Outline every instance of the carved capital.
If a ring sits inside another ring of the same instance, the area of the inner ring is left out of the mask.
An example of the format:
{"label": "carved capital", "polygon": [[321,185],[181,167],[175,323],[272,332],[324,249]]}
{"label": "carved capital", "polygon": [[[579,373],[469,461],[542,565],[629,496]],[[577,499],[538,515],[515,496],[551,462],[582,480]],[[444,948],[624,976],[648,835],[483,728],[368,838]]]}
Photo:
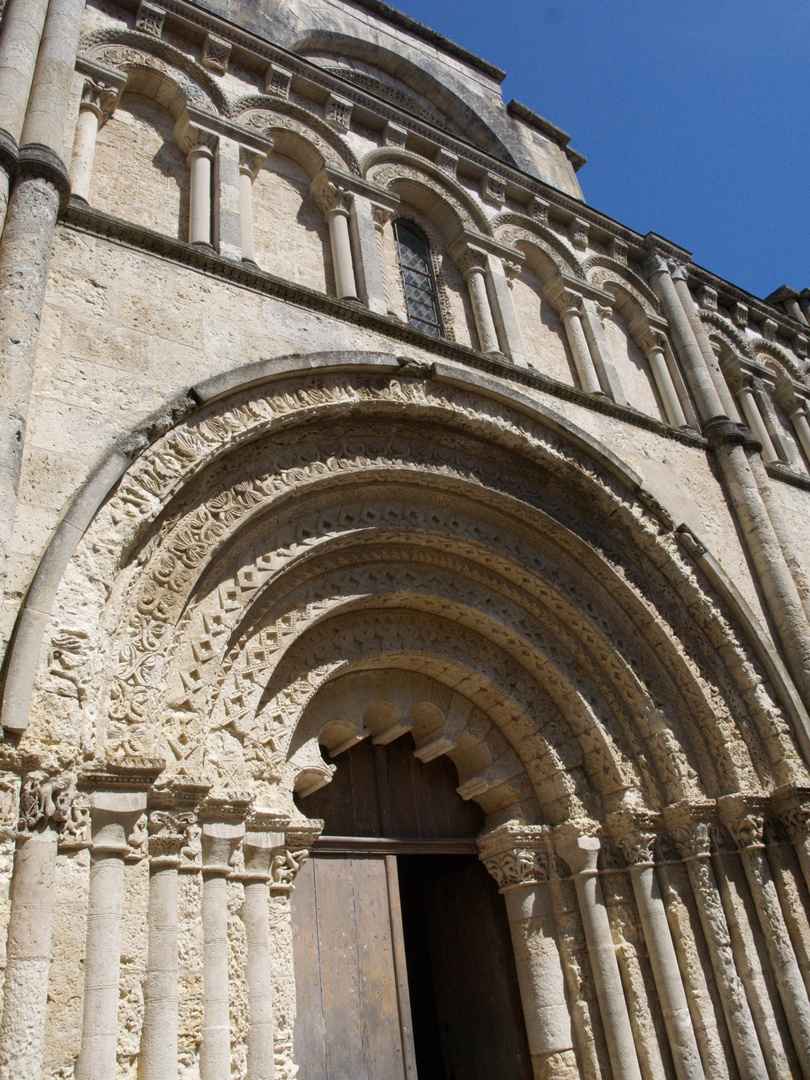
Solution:
{"label": "carved capital", "polygon": [[472,273],[481,273],[485,272],[487,261],[487,257],[485,252],[481,250],[465,246],[455,257],[455,264],[466,281]]}
{"label": "carved capital", "polygon": [[85,78],[80,103],[80,111],[89,111],[93,112],[100,127],[112,115],[119,97],[120,87],[113,86],[91,78]]}
{"label": "carved capital", "polygon": [[20,794],[20,807],[18,829],[20,834],[29,835],[35,832],[42,832],[49,828],[61,831],[70,819],[72,806],[76,793],[76,777],[69,773],[58,777],[50,777],[44,773],[38,772],[29,774],[23,781]]}
{"label": "carved capital", "polygon": [[190,812],[173,813],[168,811],[154,811],[149,815],[147,824],[148,838],[148,852],[153,860],[168,860],[178,863],[184,848],[188,845],[190,828],[196,824],[196,816]]}
{"label": "carved capital", "polygon": [[348,217],[353,201],[353,192],[323,171],[314,179],[310,188],[310,193],[316,204],[327,219],[336,214],[340,214]]}
{"label": "carved capital", "polygon": [[659,273],[670,273],[670,268],[669,263],[666,257],[659,252],[653,252],[642,266],[645,274],[648,279]]}
{"label": "carved capital", "polygon": [[635,814],[625,811],[620,811],[609,816],[606,822],[607,827],[612,836],[618,849],[626,863],[631,866],[654,863],[654,852],[657,838],[654,818],[648,814]]}
{"label": "carved capital", "polygon": [[763,793],[725,795],[716,801],[723,826],[738,848],[742,849],[762,846],[764,841],[764,832],[765,814],[770,802],[768,796]]}
{"label": "carved capital", "polygon": [[580,826],[574,823],[566,823],[555,828],[555,841],[557,853],[565,862],[573,875],[584,874],[596,874],[598,858],[602,846],[601,842],[596,836],[584,834]]}
{"label": "carved capital", "polygon": [[664,809],[662,817],[680,856],[684,860],[709,857],[711,853],[712,828],[711,821],[714,811],[713,804],[694,804],[682,802]]}
{"label": "carved capital", "polygon": [[674,281],[681,280],[688,282],[688,272],[685,265],[673,259],[669,259],[670,272]]}
{"label": "carved capital", "polygon": [[268,151],[264,153],[249,147],[240,147],[239,156],[239,162],[240,172],[249,176],[252,183],[265,162],[267,155],[272,149],[272,140],[268,140],[270,144]]}
{"label": "carved capital", "polygon": [[382,231],[391,220],[393,216],[393,211],[386,207],[373,203],[371,208],[374,225],[378,231]]}
{"label": "carved capital", "polygon": [[308,857],[311,849],[321,830],[323,822],[313,822],[306,826],[298,824],[287,828],[282,846],[274,851],[270,864],[270,895],[287,895],[293,890],[296,875]]}
{"label": "carved capital", "polygon": [[514,822],[509,822],[489,832],[482,834],[478,839],[479,857],[502,891],[515,887],[541,884],[547,882],[554,869],[554,856],[550,841],[550,830],[544,826],[524,826]]}
{"label": "carved capital", "polygon": [[522,263],[506,259],[502,259],[502,264],[505,276],[510,287],[520,276],[522,268]]}
{"label": "carved capital", "polygon": [[803,843],[810,835],[810,788],[792,785],[777,790],[772,797],[772,803],[775,814],[784,826],[792,843]]}

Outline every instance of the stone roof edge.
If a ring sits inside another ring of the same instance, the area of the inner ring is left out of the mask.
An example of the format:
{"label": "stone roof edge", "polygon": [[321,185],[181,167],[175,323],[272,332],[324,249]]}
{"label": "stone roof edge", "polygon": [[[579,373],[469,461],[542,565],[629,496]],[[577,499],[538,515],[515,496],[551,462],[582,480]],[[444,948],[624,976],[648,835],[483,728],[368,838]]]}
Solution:
{"label": "stone roof edge", "polygon": [[574,171],[578,171],[587,161],[585,157],[569,146],[571,136],[566,132],[521,102],[513,98],[507,105],[508,114],[523,121],[548,137],[562,149],[574,167]]}
{"label": "stone roof edge", "polygon": [[363,8],[423,39],[432,45],[479,71],[500,85],[506,77],[506,72],[461,46],[381,0],[345,0],[343,1]]}

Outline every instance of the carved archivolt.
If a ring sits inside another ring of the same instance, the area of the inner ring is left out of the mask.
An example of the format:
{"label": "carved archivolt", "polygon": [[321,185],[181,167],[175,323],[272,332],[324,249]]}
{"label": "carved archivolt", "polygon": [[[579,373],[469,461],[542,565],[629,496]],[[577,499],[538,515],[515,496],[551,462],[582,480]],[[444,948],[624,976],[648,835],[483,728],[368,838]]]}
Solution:
{"label": "carved archivolt", "polygon": [[781,369],[782,373],[798,381],[806,383],[806,372],[787,351],[776,343],[761,339],[757,339],[752,342],[752,348],[756,359],[772,368]]}
{"label": "carved archivolt", "polygon": [[180,50],[151,35],[129,30],[101,29],[82,36],[79,47],[79,55],[122,71],[151,70],[170,75],[177,84],[188,104],[226,117],[230,115],[230,105],[225,95],[208,72]]}
{"label": "carved archivolt", "polygon": [[493,223],[493,233],[500,242],[513,247],[522,243],[541,252],[556,268],[561,274],[571,274],[584,280],[586,275],[580,264],[561,240],[552,233],[530,219],[512,213],[500,215]]}
{"label": "carved archivolt", "polygon": [[[293,102],[285,102],[275,97],[264,95],[255,95],[239,99],[233,104],[232,111],[235,121],[264,135],[288,135],[312,148],[318,160],[316,165],[305,152],[300,162],[312,176],[325,163],[354,175],[360,175],[360,165],[354,153],[344,140],[323,121],[301,106]],[[277,138],[277,149],[281,148],[281,140]]]}
{"label": "carved archivolt", "polygon": [[663,316],[660,302],[646,282],[626,266],[616,261],[603,256],[593,256],[586,261],[584,268],[590,282],[600,288],[609,289],[611,285],[627,294],[646,315]]}
{"label": "carved archivolt", "polygon": [[753,360],[754,356],[752,345],[749,339],[737,329],[731,321],[718,312],[702,308],[699,312],[701,320],[713,329],[709,332],[726,339],[727,344],[732,352],[736,352]]}
{"label": "carved archivolt", "polygon": [[569,446],[562,435],[471,391],[402,376],[332,373],[291,378],[248,390],[197,412],[158,440],[134,463],[77,548],[58,595],[47,664],[41,669],[30,739],[60,742],[63,754],[117,759],[163,755],[170,771],[288,799],[302,776],[329,775],[314,732],[296,742],[299,724],[320,691],[348,670],[385,666],[422,672],[467,697],[490,736],[459,728],[446,750],[457,763],[462,791],[485,806],[558,821],[755,787],[770,787],[804,775],[787,726],[728,620],[702,588],[674,539],[617,478]]}
{"label": "carved archivolt", "polygon": [[[458,184],[443,170],[415,154],[390,148],[373,151],[364,159],[362,166],[364,177],[384,187],[394,187],[399,183],[408,183],[417,185],[437,198],[459,225],[491,236],[491,227],[485,215],[467,195],[463,188]],[[440,227],[444,223],[440,220],[436,222]]]}

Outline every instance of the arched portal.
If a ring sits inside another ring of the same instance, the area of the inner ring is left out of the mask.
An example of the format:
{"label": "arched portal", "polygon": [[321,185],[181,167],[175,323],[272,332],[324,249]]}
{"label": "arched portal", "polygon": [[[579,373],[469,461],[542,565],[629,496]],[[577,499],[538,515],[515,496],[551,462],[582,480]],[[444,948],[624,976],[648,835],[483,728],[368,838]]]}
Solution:
{"label": "arched portal", "polygon": [[[481,859],[505,896],[532,1066],[537,1076],[600,1075],[675,1077],[710,1029],[746,1034],[732,1014],[745,990],[738,980],[727,995],[728,931],[707,916],[721,910],[715,879],[667,871],[677,939],[670,937],[660,895],[648,885],[654,850],[666,851],[667,866],[709,836],[709,826],[754,800],[808,782],[788,723],[737,615],[690,560],[666,515],[629,470],[563,418],[501,382],[450,363],[427,367],[386,354],[344,353],[281,358],[193,390],[194,407],[150,436],[90,521],[51,594],[47,593],[68,534],[60,533],[16,642],[6,701],[32,703],[18,752],[47,761],[67,792],[77,773],[82,791],[60,834],[66,851],[98,846],[114,826],[122,841],[95,854],[115,869],[142,921],[123,920],[122,893],[89,876],[86,905],[121,930],[126,964],[87,928],[88,963],[62,955],[58,977],[85,1006],[82,1061],[115,1051],[117,1030],[97,1031],[123,1000],[124,1029],[140,1033],[148,1078],[168,1075],[166,1061],[212,1054],[221,1073],[230,1061],[295,1063],[298,970],[291,936],[290,892],[322,828],[315,807],[352,753],[409,753],[413,769],[435,768],[454,780],[454,813],[475,815]],[[168,909],[183,929],[183,965],[153,980]],[[169,860],[165,875],[132,879],[123,860],[133,844]],[[155,1040],[169,1007],[179,1014],[177,1047]],[[50,620],[41,651],[31,645],[49,595]],[[784,1028],[792,999],[768,1003]],[[46,795],[31,806],[58,806],[49,787]]]}

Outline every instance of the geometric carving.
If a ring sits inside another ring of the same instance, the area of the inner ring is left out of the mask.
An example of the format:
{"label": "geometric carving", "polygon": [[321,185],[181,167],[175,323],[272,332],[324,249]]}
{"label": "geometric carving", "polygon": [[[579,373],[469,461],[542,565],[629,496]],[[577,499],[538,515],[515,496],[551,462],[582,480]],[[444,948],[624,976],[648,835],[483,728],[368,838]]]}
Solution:
{"label": "geometric carving", "polygon": [[142,0],[137,11],[135,26],[135,30],[160,38],[165,18],[165,11],[162,9]]}
{"label": "geometric carving", "polygon": [[204,39],[202,54],[202,66],[220,75],[226,74],[231,51],[231,45],[209,33]]}

